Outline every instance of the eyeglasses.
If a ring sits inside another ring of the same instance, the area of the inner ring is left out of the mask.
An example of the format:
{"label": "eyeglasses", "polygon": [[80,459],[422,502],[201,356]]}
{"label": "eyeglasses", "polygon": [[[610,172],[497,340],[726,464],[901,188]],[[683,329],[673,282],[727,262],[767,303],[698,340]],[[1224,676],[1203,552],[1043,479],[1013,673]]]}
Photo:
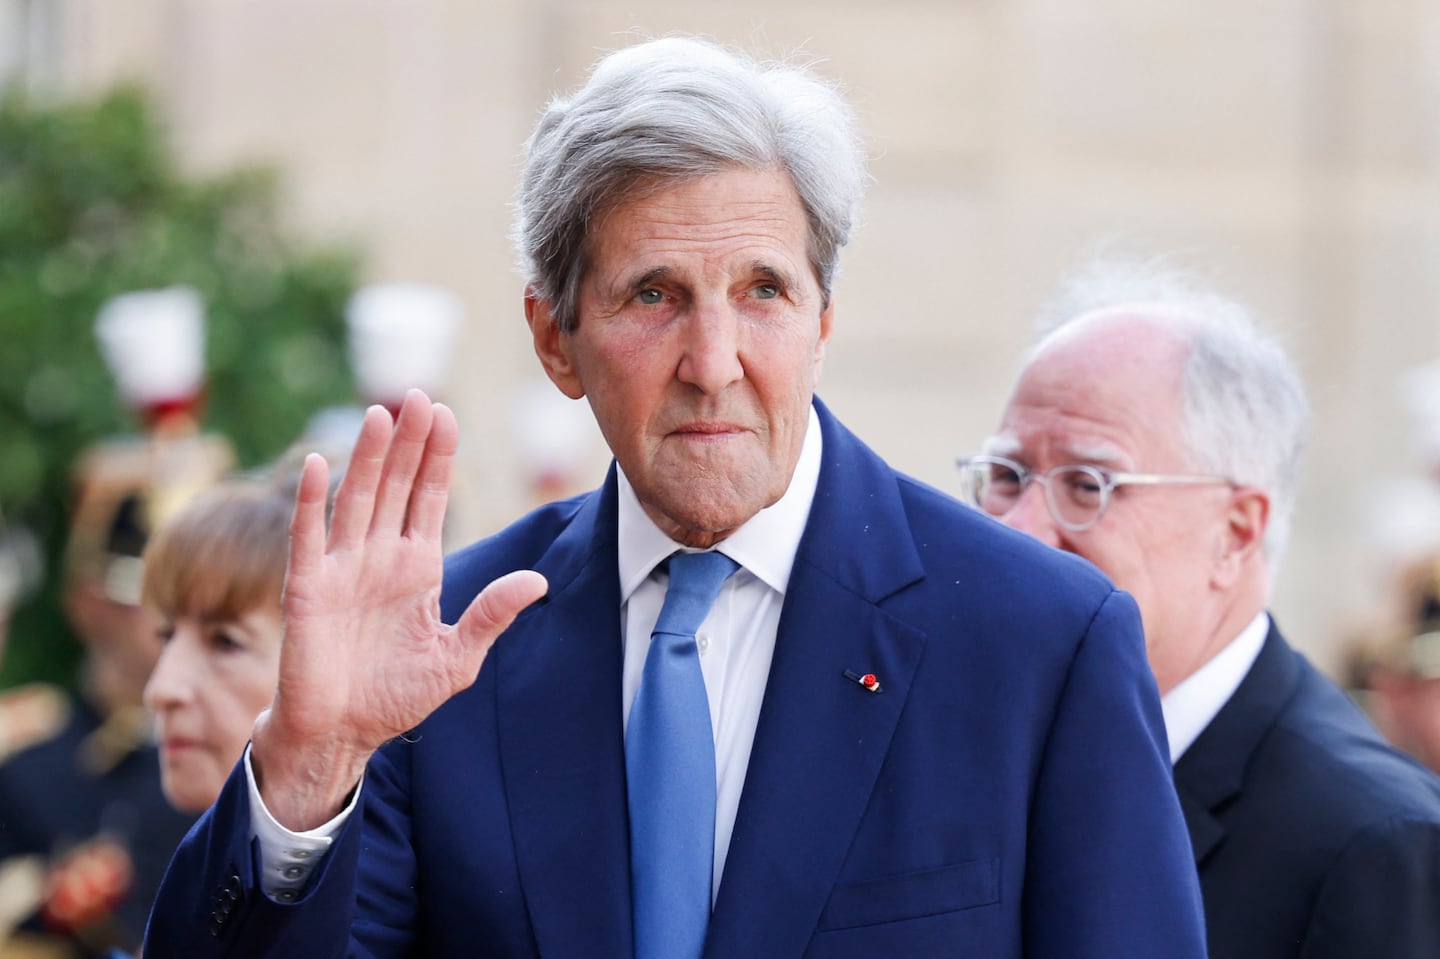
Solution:
{"label": "eyeglasses", "polygon": [[1047,506],[1053,519],[1066,530],[1077,533],[1095,526],[1105,514],[1116,488],[1128,485],[1234,485],[1231,480],[1217,476],[1133,473],[1118,472],[1090,465],[1078,464],[1058,466],[1040,474],[1003,456],[975,455],[956,460],[961,472],[962,498],[992,516],[1003,516],[1014,508],[1033,479],[1044,487]]}

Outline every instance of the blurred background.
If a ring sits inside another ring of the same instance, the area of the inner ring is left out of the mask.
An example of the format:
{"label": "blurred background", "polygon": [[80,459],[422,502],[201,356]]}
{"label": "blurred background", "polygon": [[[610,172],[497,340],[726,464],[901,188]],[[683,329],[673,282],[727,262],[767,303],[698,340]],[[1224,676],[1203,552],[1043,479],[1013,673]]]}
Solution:
{"label": "blurred background", "polygon": [[1269,317],[1299,360],[1315,405],[1315,426],[1296,526],[1275,606],[1285,632],[1329,671],[1340,672],[1348,643],[1386,613],[1396,569],[1439,540],[1421,423],[1440,418],[1440,387],[1402,390],[1406,372],[1440,355],[1440,0],[1225,0],[1187,5],[1128,0],[897,0],[862,2],[629,0],[0,0],[0,80],[9,87],[0,116],[0,503],[12,538],[28,531],[47,562],[16,611],[0,685],[62,672],[73,658],[54,612],[57,552],[74,489],[67,472],[89,443],[146,427],[143,411],[122,401],[91,332],[102,304],[124,291],[184,284],[200,292],[207,320],[202,427],[227,437],[241,466],[278,456],[319,410],[378,399],[357,380],[347,352],[346,303],[365,284],[423,284],[450,292],[459,322],[437,392],[457,410],[464,441],[449,530],[456,545],[496,529],[538,500],[595,484],[608,459],[582,408],[537,382],[507,232],[522,143],[548,94],[576,86],[599,54],[645,35],[696,31],[768,56],[799,56],[842,83],[859,111],[875,157],[866,219],[842,262],[836,329],[820,395],[895,466],[954,493],[954,456],[972,451],[995,424],[1033,316],[1063,272],[1099,244],[1172,256]]}

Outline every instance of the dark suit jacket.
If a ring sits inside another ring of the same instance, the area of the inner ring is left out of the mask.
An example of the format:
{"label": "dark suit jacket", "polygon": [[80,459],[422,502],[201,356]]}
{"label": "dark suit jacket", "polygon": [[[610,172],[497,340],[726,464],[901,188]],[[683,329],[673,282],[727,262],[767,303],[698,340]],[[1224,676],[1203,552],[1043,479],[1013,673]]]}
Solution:
{"label": "dark suit jacket", "polygon": [[1234,695],[1175,766],[1175,778],[1195,852],[1205,905],[1210,954],[1217,959],[1323,958],[1432,959],[1440,956],[1440,778],[1388,746],[1347,696],[1288,646],[1273,625],[1260,655]]}
{"label": "dark suit jacket", "polygon": [[[1053,957],[1057,959],[1188,959],[1204,952],[1198,892],[1166,755],[1155,686],[1145,661],[1134,603],[1087,564],[1027,539],[890,469],[820,408],[825,450],[817,492],[784,603],[769,680],[707,943],[708,957]],[[234,779],[176,856],[151,920],[145,957],[306,956],[357,955],[620,957],[632,954],[614,470],[601,491],[544,509],[450,559],[442,606],[454,618],[489,579],[517,567],[535,567],[549,578],[550,596],[524,613],[495,646],[474,686],[440,708],[415,733],[377,753],[364,784],[364,814],[349,821],[299,903],[280,906],[257,891],[243,780]],[[873,694],[842,673],[875,673],[883,687]]]}

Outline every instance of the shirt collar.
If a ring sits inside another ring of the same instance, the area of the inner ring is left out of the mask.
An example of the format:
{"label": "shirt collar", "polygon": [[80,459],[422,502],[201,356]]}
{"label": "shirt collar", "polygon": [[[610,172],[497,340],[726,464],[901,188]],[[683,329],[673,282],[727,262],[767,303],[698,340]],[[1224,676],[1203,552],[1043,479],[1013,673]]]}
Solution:
{"label": "shirt collar", "polygon": [[1269,616],[1262,610],[1232,641],[1200,668],[1163,696],[1161,702],[1172,764],[1176,762],[1201,734],[1236,691],[1261,651],[1269,630]]}
{"label": "shirt collar", "polygon": [[[762,510],[723,540],[716,548],[780,594],[784,595],[817,487],[822,457],[822,440],[817,413],[812,404],[802,448],[788,488],[779,501]],[[618,507],[618,561],[622,605],[660,562],[683,546],[666,536],[645,513],[625,473],[617,464]]]}

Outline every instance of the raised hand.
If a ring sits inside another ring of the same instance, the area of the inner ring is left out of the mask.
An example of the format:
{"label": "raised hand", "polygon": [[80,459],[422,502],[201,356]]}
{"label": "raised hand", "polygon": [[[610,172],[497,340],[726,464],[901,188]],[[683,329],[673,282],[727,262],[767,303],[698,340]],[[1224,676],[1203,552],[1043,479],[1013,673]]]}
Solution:
{"label": "raised hand", "polygon": [[382,407],[368,410],[347,471],[337,493],[327,536],[325,506],[328,477],[324,459],[312,454],[304,463],[291,530],[291,549],[283,600],[284,635],[277,692],[271,707],[256,720],[251,757],[265,803],[278,821],[294,830],[310,829],[334,817],[357,782],[366,761],[382,743],[410,729],[451,696],[472,683],[492,643],[522,609],[545,593],[546,582],[537,572],[517,571],[488,584],[453,627],[442,623],[438,614],[443,562],[441,532],[459,431],[453,412],[412,389],[393,424]]}

